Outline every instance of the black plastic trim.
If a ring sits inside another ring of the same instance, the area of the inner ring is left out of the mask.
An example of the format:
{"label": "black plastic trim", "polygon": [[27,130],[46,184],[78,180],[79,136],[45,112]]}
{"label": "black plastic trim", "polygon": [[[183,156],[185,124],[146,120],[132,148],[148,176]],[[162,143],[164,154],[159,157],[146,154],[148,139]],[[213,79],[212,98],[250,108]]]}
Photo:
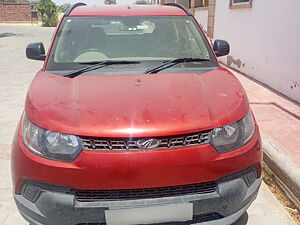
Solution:
{"label": "black plastic trim", "polygon": [[258,163],[247,168],[224,176],[220,178],[217,182],[218,184],[241,178],[244,179],[245,183],[246,183],[247,187],[249,187],[254,183],[256,179],[259,179],[261,175],[259,173],[257,170],[258,168],[257,169]]}
{"label": "black plastic trim", "polygon": [[129,189],[105,190],[72,190],[72,194],[76,197],[77,201],[82,202],[105,201],[113,201],[132,200],[145,199],[158,198],[173,197],[189,195],[204,194],[212,193],[216,191],[217,187],[217,183],[213,181],[214,182],[196,183],[198,184],[183,185],[163,187],[153,188]]}
{"label": "black plastic trim", "polygon": [[65,13],[64,16],[69,16],[72,10],[80,6],[85,6],[88,4],[80,2],[75,4],[70,6]]}
{"label": "black plastic trim", "polygon": [[180,4],[174,3],[164,3],[166,4],[162,4],[166,6],[171,6],[179,8],[183,10],[184,12],[185,10],[185,12],[188,16],[192,16],[192,13],[190,11]]}

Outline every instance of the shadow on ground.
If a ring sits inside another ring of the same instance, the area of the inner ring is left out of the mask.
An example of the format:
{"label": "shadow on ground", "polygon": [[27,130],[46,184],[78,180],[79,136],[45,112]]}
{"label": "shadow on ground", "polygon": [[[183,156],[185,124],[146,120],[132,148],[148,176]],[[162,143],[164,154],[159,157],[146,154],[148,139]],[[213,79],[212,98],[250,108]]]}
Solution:
{"label": "shadow on ground", "polygon": [[15,36],[19,36],[19,34],[11,33],[6,33],[8,32],[4,33],[0,33],[0,38],[7,37]]}
{"label": "shadow on ground", "polygon": [[242,217],[240,217],[238,221],[237,221],[233,224],[231,225],[246,225],[248,222],[248,213],[246,213],[248,212],[244,213]]}

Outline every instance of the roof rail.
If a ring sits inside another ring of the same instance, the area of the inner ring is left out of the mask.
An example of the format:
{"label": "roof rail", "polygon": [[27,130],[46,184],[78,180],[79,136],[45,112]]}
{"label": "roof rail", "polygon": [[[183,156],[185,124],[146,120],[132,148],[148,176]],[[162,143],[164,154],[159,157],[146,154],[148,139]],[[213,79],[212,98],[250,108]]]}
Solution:
{"label": "roof rail", "polygon": [[169,6],[177,7],[183,10],[187,15],[192,16],[191,12],[185,8],[185,7],[180,4],[176,3],[166,3],[162,5]]}
{"label": "roof rail", "polygon": [[69,16],[72,10],[76,8],[77,7],[81,6],[85,6],[88,4],[80,2],[75,4],[74,4],[69,7],[65,13],[64,16]]}

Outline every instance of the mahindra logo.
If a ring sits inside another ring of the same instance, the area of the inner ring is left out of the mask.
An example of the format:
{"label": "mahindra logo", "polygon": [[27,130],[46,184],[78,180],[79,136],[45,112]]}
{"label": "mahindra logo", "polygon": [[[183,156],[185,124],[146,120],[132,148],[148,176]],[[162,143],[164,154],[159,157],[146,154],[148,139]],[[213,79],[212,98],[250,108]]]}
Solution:
{"label": "mahindra logo", "polygon": [[160,141],[156,139],[142,139],[140,140],[136,142],[138,143],[136,143],[139,148],[142,149],[152,149],[158,147],[160,145]]}

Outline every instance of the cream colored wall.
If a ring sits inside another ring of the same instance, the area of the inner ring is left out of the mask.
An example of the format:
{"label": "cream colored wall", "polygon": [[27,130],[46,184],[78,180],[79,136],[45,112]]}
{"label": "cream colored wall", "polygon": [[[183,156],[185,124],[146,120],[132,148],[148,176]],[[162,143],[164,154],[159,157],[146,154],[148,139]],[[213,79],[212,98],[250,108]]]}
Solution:
{"label": "cream colored wall", "polygon": [[207,31],[208,14],[208,9],[207,7],[205,8],[195,8],[195,13],[194,15],[197,20],[201,25],[205,32],[206,31]]}

